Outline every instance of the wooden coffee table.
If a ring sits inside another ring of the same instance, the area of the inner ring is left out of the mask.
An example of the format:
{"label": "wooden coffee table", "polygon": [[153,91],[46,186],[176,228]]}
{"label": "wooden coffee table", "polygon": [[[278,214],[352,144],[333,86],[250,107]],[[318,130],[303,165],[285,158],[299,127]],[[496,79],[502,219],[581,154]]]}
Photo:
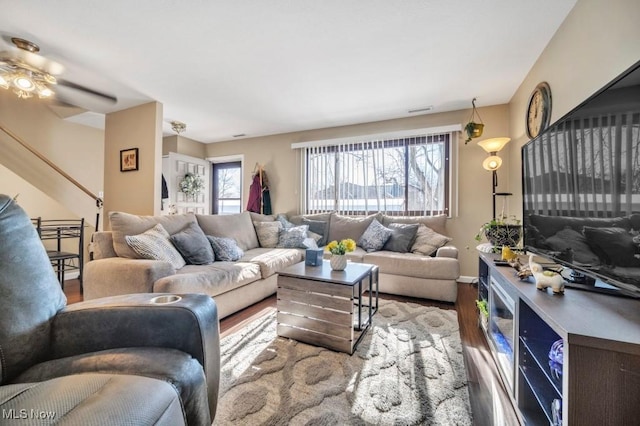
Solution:
{"label": "wooden coffee table", "polygon": [[[378,308],[378,267],[375,265],[350,262],[344,271],[333,271],[330,267],[328,259],[318,266],[308,266],[301,262],[291,266],[280,272],[278,276],[277,301],[277,332],[280,336],[346,353],[353,354],[356,347],[370,326],[372,319]],[[368,292],[367,297],[362,294]]]}

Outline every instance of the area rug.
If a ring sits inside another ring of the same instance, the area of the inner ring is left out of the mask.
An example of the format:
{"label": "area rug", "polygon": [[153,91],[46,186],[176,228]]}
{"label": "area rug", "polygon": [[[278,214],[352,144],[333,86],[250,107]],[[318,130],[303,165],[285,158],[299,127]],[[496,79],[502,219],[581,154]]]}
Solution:
{"label": "area rug", "polygon": [[379,312],[374,316],[374,322],[352,356],[276,336],[276,312],[258,319],[221,341],[221,378],[219,402],[214,425],[418,425],[472,425],[468,390],[456,311],[381,299]]}

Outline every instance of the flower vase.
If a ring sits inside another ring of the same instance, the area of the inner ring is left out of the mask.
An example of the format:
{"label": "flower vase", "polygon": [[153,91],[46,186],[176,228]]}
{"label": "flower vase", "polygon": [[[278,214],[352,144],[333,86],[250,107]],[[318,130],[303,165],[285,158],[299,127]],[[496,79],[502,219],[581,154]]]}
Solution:
{"label": "flower vase", "polygon": [[338,271],[342,271],[346,268],[347,264],[347,256],[345,255],[335,255],[335,254],[331,256],[330,261],[330,265],[332,270]]}

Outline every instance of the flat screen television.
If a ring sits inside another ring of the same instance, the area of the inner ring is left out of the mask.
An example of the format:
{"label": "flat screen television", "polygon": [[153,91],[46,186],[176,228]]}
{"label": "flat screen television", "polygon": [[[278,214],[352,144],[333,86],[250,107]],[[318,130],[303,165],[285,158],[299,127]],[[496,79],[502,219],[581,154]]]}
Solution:
{"label": "flat screen television", "polygon": [[570,287],[640,298],[640,61],[522,147],[523,223],[525,249],[562,266],[562,273]]}

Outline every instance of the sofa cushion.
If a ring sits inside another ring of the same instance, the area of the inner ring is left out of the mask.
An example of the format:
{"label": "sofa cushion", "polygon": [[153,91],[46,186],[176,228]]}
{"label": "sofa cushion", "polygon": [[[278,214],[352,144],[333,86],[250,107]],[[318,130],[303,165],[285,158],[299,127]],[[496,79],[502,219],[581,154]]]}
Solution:
{"label": "sofa cushion", "polygon": [[434,230],[423,224],[420,224],[416,234],[416,238],[411,248],[411,252],[421,254],[427,256],[429,256],[436,252],[439,248],[453,240],[451,238],[440,234]]}
{"label": "sofa cushion", "polygon": [[318,213],[299,215],[293,215],[289,217],[289,221],[297,225],[303,225],[303,219],[305,219],[317,221],[330,222],[331,217],[333,213],[331,212],[327,212],[323,213]]}
{"label": "sofa cushion", "polygon": [[278,244],[279,234],[282,227],[282,223],[278,221],[270,221],[266,222],[254,222],[254,227],[259,241],[260,247],[270,248],[274,248]]}
{"label": "sofa cushion", "polygon": [[[349,261],[355,262],[358,263],[362,263],[364,255],[368,253],[361,247],[356,247],[354,251],[346,253],[347,259]],[[324,260],[325,259],[330,259],[332,255],[329,251],[325,251],[323,255]]]}
{"label": "sofa cushion", "polygon": [[207,235],[207,239],[208,239],[213,249],[216,259],[222,261],[236,261],[240,259],[244,254],[243,250],[239,247],[234,239],[230,238]]}
{"label": "sofa cushion", "polygon": [[381,224],[375,218],[370,224],[357,242],[357,245],[361,247],[368,252],[381,250],[389,238],[391,237],[392,231]]}
{"label": "sofa cushion", "polygon": [[157,280],[154,284],[153,291],[157,293],[202,293],[214,297],[258,280],[261,278],[260,266],[247,262],[235,262],[217,261],[209,265],[188,265],[183,268],[174,275]]}
{"label": "sofa cushion", "polygon": [[382,218],[382,224],[388,227],[390,223],[414,223],[423,224],[440,234],[447,235],[446,226],[447,216],[443,214],[442,215],[426,216],[391,216],[385,214]]}
{"label": "sofa cushion", "polygon": [[392,251],[401,253],[405,253],[409,252],[415,240],[420,224],[391,223],[387,228],[391,231],[391,235],[384,245],[382,249],[388,251]]}
{"label": "sofa cushion", "polygon": [[459,263],[457,259],[447,258],[436,258],[410,253],[400,253],[384,251],[366,253],[363,258],[363,263],[371,263],[379,266],[381,273],[421,278],[449,280],[456,280],[459,276]]}
{"label": "sofa cushion", "polygon": [[206,235],[210,235],[220,237],[232,238],[242,250],[246,250],[259,247],[258,239],[249,212],[246,211],[239,214],[225,215],[196,215],[198,223]]}
{"label": "sofa cushion", "polygon": [[212,247],[201,228],[194,222],[187,225],[184,229],[170,236],[171,241],[183,257],[188,264],[196,265],[209,264],[214,261],[214,253]]}
{"label": "sofa cushion", "polygon": [[295,226],[288,228],[281,229],[279,233],[278,240],[276,247],[281,248],[302,248],[307,247],[303,244],[307,236],[308,226],[304,225]]}
{"label": "sofa cushion", "polygon": [[161,216],[142,216],[121,212],[110,212],[109,217],[111,229],[113,233],[113,244],[115,252],[119,257],[132,258],[142,258],[126,243],[125,236],[130,235],[137,235],[151,228],[159,222],[169,234],[173,234],[181,230],[188,224],[196,221],[196,217],[192,214],[184,214]]}
{"label": "sofa cushion", "polygon": [[170,236],[161,224],[156,224],[155,226],[139,235],[129,235],[125,236],[126,242],[137,254],[140,258],[164,261],[169,262],[176,269],[182,268],[186,263],[179,252],[175,248],[170,240]]}
{"label": "sofa cushion", "polygon": [[297,249],[254,249],[246,252],[242,259],[243,262],[252,262],[259,266],[261,274],[263,279],[268,277],[282,270],[287,267],[302,261],[303,257],[302,251]]}
{"label": "sofa cushion", "polygon": [[329,227],[329,235],[326,241],[338,241],[349,238],[357,242],[374,219],[380,219],[381,215],[379,212],[365,217],[352,217],[336,214],[332,214]]}

